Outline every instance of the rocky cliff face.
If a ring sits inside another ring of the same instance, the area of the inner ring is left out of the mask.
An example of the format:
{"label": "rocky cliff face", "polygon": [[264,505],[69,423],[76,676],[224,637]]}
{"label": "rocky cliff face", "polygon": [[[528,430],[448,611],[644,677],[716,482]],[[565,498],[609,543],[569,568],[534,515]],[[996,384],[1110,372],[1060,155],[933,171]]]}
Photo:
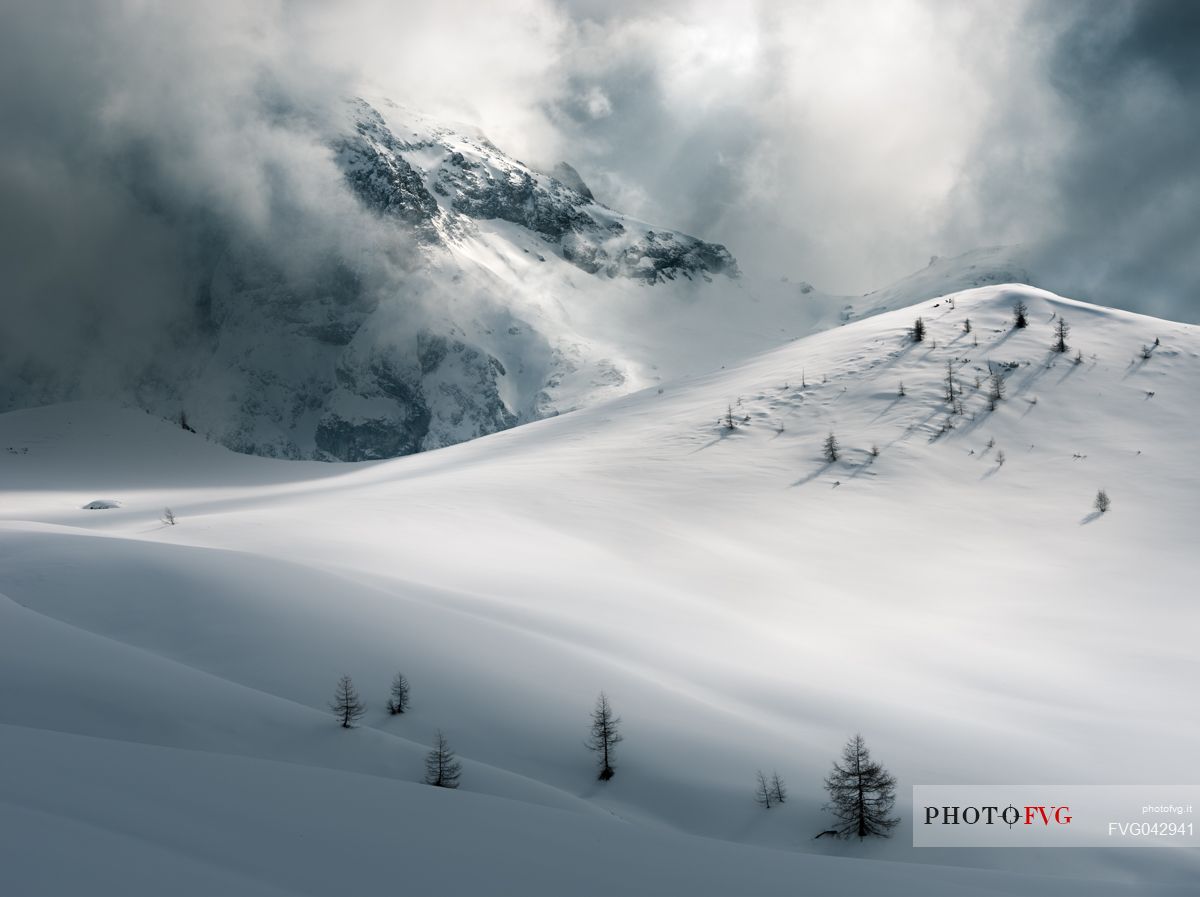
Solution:
{"label": "rocky cliff face", "polygon": [[[542,174],[509,157],[480,134],[463,133],[419,120],[411,142],[397,139],[377,110],[361,99],[353,103],[356,137],[338,142],[339,159],[357,193],[370,207],[451,239],[469,226],[468,220],[501,220],[516,224],[541,238],[551,250],[586,272],[609,277],[632,277],[652,283],[678,278],[710,278],[713,274],[738,275],[736,261],[724,246],[632,220],[598,203],[578,173],[568,163],[559,163],[550,174]],[[424,170],[424,179],[406,156],[411,155]]]}
{"label": "rocky cliff face", "polygon": [[[193,426],[237,451],[281,457],[355,461],[390,457],[453,444],[561,410],[554,393],[563,379],[592,364],[596,377],[618,385],[624,377],[615,363],[587,357],[587,350],[555,328],[529,319],[519,284],[499,279],[493,267],[477,263],[480,224],[504,221],[517,227],[493,253],[515,251],[544,262],[558,259],[590,277],[654,285],[678,279],[703,281],[738,275],[735,260],[724,247],[631,220],[597,203],[576,171],[565,164],[544,175],[514,160],[471,129],[453,129],[389,105],[387,117],[365,100],[354,100],[327,143],[348,188],[378,225],[374,252],[367,260],[333,252],[306,265],[302,276],[279,269],[246,247],[224,247],[203,287],[201,344],[185,377],[163,373],[141,385],[139,400],[164,414],[184,407]],[[379,261],[394,249],[403,257],[393,264]]]}

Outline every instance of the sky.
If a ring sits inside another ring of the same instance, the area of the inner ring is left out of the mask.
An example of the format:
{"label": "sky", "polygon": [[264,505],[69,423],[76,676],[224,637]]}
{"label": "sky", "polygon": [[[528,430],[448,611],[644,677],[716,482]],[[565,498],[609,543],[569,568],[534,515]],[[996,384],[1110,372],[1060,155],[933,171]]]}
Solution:
{"label": "sky", "polygon": [[[1027,244],[1033,271],[1050,286],[1084,299],[1200,322],[1200,3],[1051,0],[964,4],[941,0],[789,0],[785,2],[574,0],[519,0],[485,5],[491,15],[472,14],[479,4],[451,2],[415,12],[387,2],[353,17],[337,11],[318,17],[331,59],[357,58],[360,70],[386,90],[403,90],[411,102],[476,122],[498,143],[527,161],[548,165],[562,157],[576,166],[602,200],[623,211],[728,244],[746,270],[810,281],[828,292],[865,293],[923,266],[932,255],[951,256],[985,244]],[[364,40],[361,19],[390,22],[404,53],[388,39]]]}
{"label": "sky", "polygon": [[739,3],[701,0],[445,0],[436,4],[389,0],[270,0],[184,4],[150,0],[64,0],[51,4],[0,0],[0,270],[4,315],[0,351],[9,356],[19,342],[26,379],[53,378],[53,353],[106,344],[128,364],[143,363],[171,328],[186,327],[204,260],[229,244],[251,243],[288,271],[357,242],[367,227],[328,159],[326,123],[339,100],[368,86],[424,111],[478,124],[499,146],[535,166],[572,162],[602,201],[626,213],[728,245],[746,273],[808,281],[827,292],[864,293],[943,257],[988,244],[1024,243],[1039,283],[1069,296],[1200,323],[1200,3],[1033,0],[965,4],[941,0],[800,0]]}

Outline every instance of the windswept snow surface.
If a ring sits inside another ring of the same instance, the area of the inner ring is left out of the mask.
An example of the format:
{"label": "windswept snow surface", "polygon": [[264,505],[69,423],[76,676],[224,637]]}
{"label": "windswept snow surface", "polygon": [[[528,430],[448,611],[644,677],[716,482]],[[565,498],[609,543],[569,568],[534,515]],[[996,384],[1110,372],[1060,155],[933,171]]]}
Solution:
{"label": "windswept snow surface", "polygon": [[[913,850],[907,815],[912,784],[1196,784],[1196,535],[1200,530],[1200,467],[1196,464],[1200,329],[1079,303],[1023,286],[979,288],[814,335],[736,365],[439,451],[366,465],[328,465],[239,456],[138,411],[97,404],[61,405],[0,415],[0,890],[11,894],[326,893],[699,894],[1194,894],[1200,861],[1192,850]],[[899,781],[901,825],[889,841],[812,841],[829,823],[820,782],[847,737],[858,730]],[[602,688],[623,720],[616,778],[602,786],[584,744],[590,708]],[[423,755],[440,727],[464,761],[463,788],[453,792],[420,785]],[[351,674],[369,708],[360,728],[341,731],[325,708],[340,674]],[[751,799],[755,769],[778,770],[790,787],[789,803],[764,812]],[[389,718],[383,705],[397,669],[412,682],[412,712]],[[1006,398],[987,411],[987,364],[1005,373]],[[1067,355],[1050,351],[1053,315],[1072,324]],[[947,361],[962,392],[960,415],[943,398]],[[829,431],[842,443],[842,460],[827,465],[820,448]],[[1030,328],[1011,330],[1011,304],[1029,302]],[[100,514],[80,507],[100,494],[121,504]],[[917,345],[905,333],[919,313],[930,333]],[[1113,498],[1105,515],[1091,509],[1098,488]],[[730,432],[717,423],[729,404],[740,425]]]}

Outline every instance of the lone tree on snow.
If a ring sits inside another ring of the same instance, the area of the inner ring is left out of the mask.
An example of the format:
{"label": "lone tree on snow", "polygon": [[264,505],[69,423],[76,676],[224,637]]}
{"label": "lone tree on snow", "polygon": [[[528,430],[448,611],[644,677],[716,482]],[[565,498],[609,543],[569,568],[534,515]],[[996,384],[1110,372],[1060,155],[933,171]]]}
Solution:
{"label": "lone tree on snow", "polygon": [[840,447],[833,432],[830,432],[823,444],[823,456],[828,463],[834,463],[840,458]]}
{"label": "lone tree on snow", "polygon": [[906,396],[906,391],[904,386],[903,381],[900,381],[897,396],[902,397]]}
{"label": "lone tree on snow", "polygon": [[347,729],[353,727],[353,723],[359,720],[365,713],[365,705],[361,701],[350,676],[345,675],[340,678],[337,686],[334,699],[329,705],[342,727]]}
{"label": "lone tree on snow", "polygon": [[1017,300],[1013,307],[1014,323],[1014,328],[1024,328],[1028,326],[1027,316],[1028,310],[1027,304],[1022,300]]}
{"label": "lone tree on snow", "polygon": [[593,712],[589,739],[586,745],[597,754],[597,761],[600,768],[598,779],[605,782],[611,779],[615,773],[614,766],[615,745],[624,740],[617,729],[621,719],[615,716],[605,693],[600,692]]}
{"label": "lone tree on snow", "polygon": [[461,774],[461,764],[456,758],[441,730],[437,730],[433,747],[427,756],[425,763],[426,774],[425,779],[426,784],[437,787],[454,789],[458,787]]}
{"label": "lone tree on snow", "polygon": [[174,513],[170,507],[165,507],[161,518],[163,523],[172,526],[176,524],[176,518]]}
{"label": "lone tree on snow", "polygon": [[1055,326],[1055,340],[1053,347],[1054,351],[1061,353],[1065,353],[1068,348],[1066,339],[1070,332],[1070,326],[1065,319],[1060,316]]}
{"label": "lone tree on snow", "polygon": [[910,336],[914,342],[923,342],[926,334],[926,327],[922,317],[918,317],[915,321],[910,331]]}
{"label": "lone tree on snow", "polygon": [[972,333],[972,326],[969,318],[964,320],[963,329],[965,333]]}
{"label": "lone tree on snow", "polygon": [[1094,508],[1100,513],[1105,513],[1111,505],[1111,501],[1105,489],[1099,489],[1094,500]]}
{"label": "lone tree on snow", "polygon": [[826,808],[832,811],[838,822],[835,829],[841,837],[857,836],[860,840],[868,836],[888,837],[890,831],[901,820],[890,815],[895,805],[895,780],[878,762],[873,760],[861,735],[856,734],[845,745],[840,762],[834,762],[832,771],[824,782],[830,798]]}
{"label": "lone tree on snow", "polygon": [[408,680],[400,673],[396,673],[391,686],[391,696],[385,707],[391,715],[403,714],[409,707],[410,690]]}

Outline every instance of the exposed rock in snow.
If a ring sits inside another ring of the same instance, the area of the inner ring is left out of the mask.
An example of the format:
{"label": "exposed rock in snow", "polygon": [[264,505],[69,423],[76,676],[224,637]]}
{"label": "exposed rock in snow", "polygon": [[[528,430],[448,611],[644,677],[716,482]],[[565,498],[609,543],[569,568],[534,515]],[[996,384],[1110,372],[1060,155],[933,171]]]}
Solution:
{"label": "exposed rock in snow", "polygon": [[574,190],[589,200],[595,200],[594,195],[576,169],[565,161],[561,161],[552,168],[549,175],[568,187]]}

